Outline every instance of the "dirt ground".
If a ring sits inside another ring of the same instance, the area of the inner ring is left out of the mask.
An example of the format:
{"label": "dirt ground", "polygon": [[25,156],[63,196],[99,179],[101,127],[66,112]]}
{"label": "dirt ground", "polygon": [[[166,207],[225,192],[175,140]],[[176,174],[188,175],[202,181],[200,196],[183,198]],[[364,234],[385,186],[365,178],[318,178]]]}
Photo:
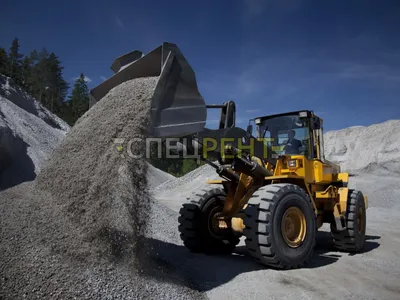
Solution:
{"label": "dirt ground", "polygon": [[[373,177],[352,178],[352,187],[362,188],[369,197],[370,207],[367,212],[367,239],[364,253],[352,255],[336,251],[332,246],[328,229],[325,225],[318,235],[316,251],[312,263],[303,269],[284,271],[272,270],[257,264],[249,257],[242,241],[232,256],[212,256],[190,253],[181,243],[177,229],[177,208],[185,200],[185,196],[190,190],[183,192],[169,191],[171,198],[161,198],[162,194],[157,194],[149,221],[151,234],[144,239],[144,248],[151,249],[152,262],[141,274],[140,281],[136,281],[131,269],[124,267],[125,262],[90,267],[64,261],[61,265],[56,253],[52,253],[45,247],[33,247],[39,238],[34,227],[44,220],[38,219],[37,210],[39,203],[30,201],[32,196],[32,183],[26,183],[0,193],[1,259],[0,258],[1,282],[0,299],[20,299],[25,294],[32,299],[40,298],[65,299],[65,294],[83,299],[157,299],[211,299],[399,299],[400,293],[400,232],[399,228],[400,212],[387,207],[400,191],[393,186],[399,181]],[[13,298],[3,292],[13,289],[20,291]],[[384,194],[385,186],[390,189]],[[22,220],[15,225],[15,219]],[[16,277],[20,282],[14,283]],[[9,266],[20,266],[14,269]]]}

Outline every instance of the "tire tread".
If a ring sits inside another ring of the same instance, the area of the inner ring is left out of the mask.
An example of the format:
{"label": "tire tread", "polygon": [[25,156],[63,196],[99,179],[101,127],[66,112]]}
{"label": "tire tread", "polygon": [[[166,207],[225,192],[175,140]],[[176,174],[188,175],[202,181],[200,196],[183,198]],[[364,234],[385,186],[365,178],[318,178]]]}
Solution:
{"label": "tire tread", "polygon": [[212,240],[204,241],[204,237],[202,233],[201,222],[201,214],[204,207],[211,198],[221,196],[226,196],[225,191],[221,188],[214,188],[210,189],[202,189],[201,193],[197,192],[192,194],[192,196],[187,198],[187,203],[183,204],[179,212],[179,216],[178,220],[179,224],[178,229],[180,233],[180,237],[186,247],[193,252],[216,253],[231,253],[239,242],[239,238],[234,236],[230,237],[228,244],[216,239]]}
{"label": "tire tread", "polygon": [[[312,255],[312,251],[306,260],[299,264],[289,264],[285,262],[276,254],[277,250],[272,244],[270,237],[270,233],[272,232],[272,225],[270,221],[271,215],[275,207],[280,199],[282,194],[291,193],[299,193],[306,199],[311,209],[313,209],[312,203],[309,197],[303,189],[296,185],[290,184],[273,184],[264,186],[257,190],[248,202],[248,206],[245,211],[246,215],[244,222],[245,227],[244,234],[246,236],[245,243],[249,252],[254,259],[265,265],[281,269],[288,269],[297,268],[307,263],[307,261]],[[259,230],[259,224],[265,224],[264,230]],[[260,214],[265,214],[266,221],[260,219]],[[315,240],[314,238],[312,248],[315,246]]]}
{"label": "tire tread", "polygon": [[361,246],[357,243],[355,226],[356,220],[356,206],[358,199],[363,198],[361,192],[357,190],[349,190],[348,206],[346,212],[346,227],[348,228],[343,231],[336,231],[332,225],[331,229],[331,233],[333,238],[333,243],[335,247],[339,250],[350,252],[356,252],[360,251]]}

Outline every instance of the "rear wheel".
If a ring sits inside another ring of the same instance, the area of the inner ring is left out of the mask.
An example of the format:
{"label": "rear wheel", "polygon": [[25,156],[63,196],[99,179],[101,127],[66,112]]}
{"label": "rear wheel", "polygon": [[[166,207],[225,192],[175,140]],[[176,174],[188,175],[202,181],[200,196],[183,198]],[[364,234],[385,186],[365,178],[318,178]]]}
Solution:
{"label": "rear wheel", "polygon": [[364,246],[365,241],[366,223],[366,209],[364,199],[362,192],[354,190],[349,190],[347,205],[345,216],[346,229],[342,231],[337,231],[335,222],[331,222],[331,230],[333,238],[334,245],[337,249],[350,252],[358,252],[362,250]]}
{"label": "rear wheel", "polygon": [[249,252],[254,258],[262,264],[278,268],[288,269],[300,267],[306,263],[312,255],[315,244],[316,228],[315,213],[310,199],[306,192],[297,185],[289,184],[273,184],[262,187],[256,191],[249,201],[245,211],[246,216],[244,220],[245,227],[244,231],[246,245]]}
{"label": "rear wheel", "polygon": [[196,194],[189,198],[189,203],[185,203],[180,210],[179,225],[180,236],[185,246],[193,252],[202,252],[211,254],[216,253],[222,254],[226,253],[230,254],[239,242],[239,238],[234,233],[230,227],[226,222],[218,220],[217,217],[221,212],[223,208],[226,196],[224,190],[220,188],[216,188],[209,190],[203,190],[203,193]]}

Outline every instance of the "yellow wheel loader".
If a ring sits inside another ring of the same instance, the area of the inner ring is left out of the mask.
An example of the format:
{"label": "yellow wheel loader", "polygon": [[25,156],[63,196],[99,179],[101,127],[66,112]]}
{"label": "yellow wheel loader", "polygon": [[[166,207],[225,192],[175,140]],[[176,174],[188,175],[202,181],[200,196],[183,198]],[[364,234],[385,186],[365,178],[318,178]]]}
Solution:
{"label": "yellow wheel loader", "polygon": [[[362,192],[348,188],[349,174],[341,172],[339,166],[327,160],[324,155],[323,138],[323,120],[309,110],[303,110],[251,119],[246,130],[235,126],[236,108],[232,100],[219,105],[206,105],[198,89],[194,72],[176,45],[165,43],[145,56],[137,50],[118,58],[113,65],[115,75],[91,91],[93,104],[113,87],[125,81],[138,77],[159,76],[159,80],[153,95],[151,115],[152,124],[148,136],[161,138],[176,137],[185,138],[178,144],[181,151],[198,150],[202,160],[214,168],[222,179],[209,181],[209,188],[194,193],[181,208],[178,225],[184,245],[193,252],[214,253],[231,253],[243,235],[249,253],[255,260],[264,265],[282,269],[298,268],[311,259],[316,240],[316,232],[325,223],[330,224],[333,242],[337,249],[352,252],[362,251],[365,242],[367,198]],[[220,128],[213,130],[205,128],[207,110],[213,108],[221,109]]]}

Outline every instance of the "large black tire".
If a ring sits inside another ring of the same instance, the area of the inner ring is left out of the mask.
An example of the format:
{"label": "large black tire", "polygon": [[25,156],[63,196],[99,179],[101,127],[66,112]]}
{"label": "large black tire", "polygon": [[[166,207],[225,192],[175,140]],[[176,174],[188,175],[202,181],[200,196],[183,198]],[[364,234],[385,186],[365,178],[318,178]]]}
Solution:
{"label": "large black tire", "polygon": [[[305,191],[297,185],[289,184],[272,184],[259,188],[250,199],[245,210],[246,216],[244,220],[245,227],[244,231],[246,246],[251,256],[261,264],[280,269],[288,269],[297,268],[305,265],[312,256],[315,245],[316,235],[316,217],[312,203],[309,197]],[[282,220],[286,212],[295,210],[302,213],[305,232],[303,231],[302,239],[296,247],[290,246],[285,240],[282,230]]]}
{"label": "large black tire", "polygon": [[214,188],[210,190],[203,190],[201,194],[194,194],[192,197],[188,198],[189,203],[185,203],[180,210],[179,225],[180,236],[185,246],[192,252],[201,252],[209,254],[231,254],[239,242],[239,238],[235,235],[231,228],[227,228],[226,230],[217,232],[212,229],[210,218],[217,213],[222,211],[226,197],[226,194],[222,188]]}
{"label": "large black tire", "polygon": [[364,199],[362,192],[355,190],[349,190],[348,193],[347,210],[346,208],[345,221],[346,229],[342,231],[336,231],[336,225],[333,221],[331,224],[331,231],[333,239],[334,246],[339,250],[350,252],[358,252],[362,251],[365,242],[366,222],[366,209]]}

